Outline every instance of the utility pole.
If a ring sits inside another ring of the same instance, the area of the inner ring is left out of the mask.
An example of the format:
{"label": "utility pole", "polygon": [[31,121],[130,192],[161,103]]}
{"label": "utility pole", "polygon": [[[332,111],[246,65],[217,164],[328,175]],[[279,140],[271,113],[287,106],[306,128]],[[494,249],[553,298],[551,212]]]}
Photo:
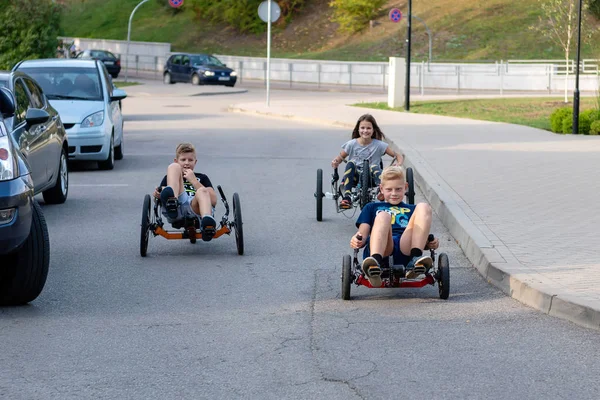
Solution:
{"label": "utility pole", "polygon": [[411,48],[411,31],[412,9],[412,0],[408,0],[408,8],[407,31],[407,59],[405,91],[405,110],[409,112],[410,106],[410,82]]}
{"label": "utility pole", "polygon": [[575,89],[574,95],[573,108],[573,129],[572,134],[579,134],[579,107],[580,103],[579,80],[580,51],[581,33],[581,24],[582,4],[582,0],[579,0],[578,9],[578,32],[577,41],[576,64]]}
{"label": "utility pole", "polygon": [[127,44],[126,48],[125,67],[125,82],[129,81],[128,80],[128,67],[129,61],[128,59],[130,42],[131,30],[132,21],[134,14],[140,6],[150,0],[143,0],[135,7],[130,16],[129,21],[128,27]]}

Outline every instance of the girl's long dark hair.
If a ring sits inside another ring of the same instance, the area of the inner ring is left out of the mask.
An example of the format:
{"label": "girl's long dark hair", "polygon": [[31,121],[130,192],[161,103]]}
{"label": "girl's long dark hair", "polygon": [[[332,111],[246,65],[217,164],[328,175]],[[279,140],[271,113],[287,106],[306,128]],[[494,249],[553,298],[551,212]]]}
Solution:
{"label": "girl's long dark hair", "polygon": [[370,114],[363,114],[358,120],[352,133],[352,139],[360,138],[359,131],[359,126],[362,121],[367,121],[372,124],[374,133],[372,137],[379,140],[384,140],[385,136],[379,127],[374,117]]}

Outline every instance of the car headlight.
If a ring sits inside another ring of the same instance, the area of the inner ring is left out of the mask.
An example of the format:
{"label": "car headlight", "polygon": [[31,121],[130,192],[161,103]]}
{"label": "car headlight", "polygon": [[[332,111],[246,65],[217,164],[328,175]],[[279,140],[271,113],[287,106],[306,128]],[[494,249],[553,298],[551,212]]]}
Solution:
{"label": "car headlight", "polygon": [[104,118],[104,111],[100,111],[90,115],[84,119],[81,125],[82,128],[93,127],[102,125]]}
{"label": "car headlight", "polygon": [[205,71],[204,74],[206,76],[213,76],[216,74],[212,71]]}
{"label": "car headlight", "polygon": [[232,71],[230,74],[230,76],[234,76],[233,77],[237,76],[237,72],[236,71]]}
{"label": "car headlight", "polygon": [[4,137],[0,137],[0,181],[4,181],[11,180],[17,177],[18,175],[16,159],[13,153],[11,145],[10,140],[7,136],[2,136]]}

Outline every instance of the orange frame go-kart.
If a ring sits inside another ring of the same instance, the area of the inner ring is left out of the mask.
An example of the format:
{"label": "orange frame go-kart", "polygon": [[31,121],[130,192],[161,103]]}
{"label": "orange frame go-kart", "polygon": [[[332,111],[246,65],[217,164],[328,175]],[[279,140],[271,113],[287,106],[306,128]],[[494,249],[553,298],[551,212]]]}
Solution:
{"label": "orange frame go-kart", "polygon": [[[175,230],[168,230],[165,226],[162,218],[160,201],[154,197],[154,204],[152,207],[152,195],[146,194],[144,198],[142,214],[140,244],[140,254],[143,258],[147,255],[147,251],[150,233],[154,236],[161,236],[170,240],[189,239],[192,244],[203,237],[198,218],[187,218],[175,220],[170,224]],[[221,186],[217,186],[220,195],[226,211],[213,238],[213,240],[225,234],[229,235],[234,231],[238,255],[243,255],[244,251],[243,232],[243,226],[240,199],[238,193],[233,193],[233,221],[229,221],[229,205],[222,190]]]}

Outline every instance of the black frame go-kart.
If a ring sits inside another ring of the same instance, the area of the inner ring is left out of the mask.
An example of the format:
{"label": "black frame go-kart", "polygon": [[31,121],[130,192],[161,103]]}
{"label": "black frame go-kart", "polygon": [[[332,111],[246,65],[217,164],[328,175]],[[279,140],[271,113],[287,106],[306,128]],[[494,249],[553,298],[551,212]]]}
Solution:
{"label": "black frame go-kart", "polygon": [[[446,253],[440,253],[437,260],[437,267],[435,266],[436,254],[434,250],[430,249],[431,257],[434,262],[434,266],[423,275],[421,275],[415,279],[407,279],[405,265],[393,265],[393,257],[385,257],[381,266],[382,272],[381,276],[382,282],[381,288],[420,288],[428,285],[438,285],[439,297],[444,300],[448,299],[450,291],[450,275],[449,260]],[[344,255],[342,263],[342,273],[341,278],[342,282],[341,291],[341,296],[343,300],[350,300],[351,296],[351,287],[352,283],[370,288],[374,288],[364,274],[361,267],[358,257],[359,249],[355,249],[353,258],[351,255]],[[434,236],[430,234],[427,241],[432,241]]]}
{"label": "black frame go-kart", "polygon": [[[341,213],[351,210],[355,210],[357,206],[361,209],[367,204],[377,200],[379,187],[373,184],[373,179],[368,160],[363,160],[362,167],[359,177],[358,184],[352,188],[351,194],[352,208],[348,209],[340,207],[340,203],[343,197],[341,185],[339,183],[340,178],[337,167],[333,170],[331,182],[331,192],[323,193],[323,170],[318,168],[317,173],[316,191],[314,195],[316,199],[316,217],[317,221],[322,221],[323,205],[323,197],[334,200],[337,213]],[[406,169],[406,180],[408,183],[408,188],[406,195],[408,204],[414,204],[415,199],[414,180],[413,170],[410,167]]]}
{"label": "black frame go-kart", "polygon": [[[169,230],[164,227],[161,210],[161,203],[158,199],[154,198],[154,204],[152,207],[152,195],[146,194],[144,198],[142,214],[140,244],[140,255],[144,258],[147,254],[148,243],[151,232],[153,236],[161,236],[169,240],[188,239],[193,243],[202,238],[199,219],[195,217],[175,220],[170,224],[175,230]],[[243,230],[243,226],[240,199],[238,193],[233,193],[233,221],[229,221],[229,206],[222,189],[220,185],[217,188],[226,211],[213,238],[213,240],[225,234],[230,235],[233,230],[236,241],[237,251],[239,255],[243,255],[244,251]]]}

